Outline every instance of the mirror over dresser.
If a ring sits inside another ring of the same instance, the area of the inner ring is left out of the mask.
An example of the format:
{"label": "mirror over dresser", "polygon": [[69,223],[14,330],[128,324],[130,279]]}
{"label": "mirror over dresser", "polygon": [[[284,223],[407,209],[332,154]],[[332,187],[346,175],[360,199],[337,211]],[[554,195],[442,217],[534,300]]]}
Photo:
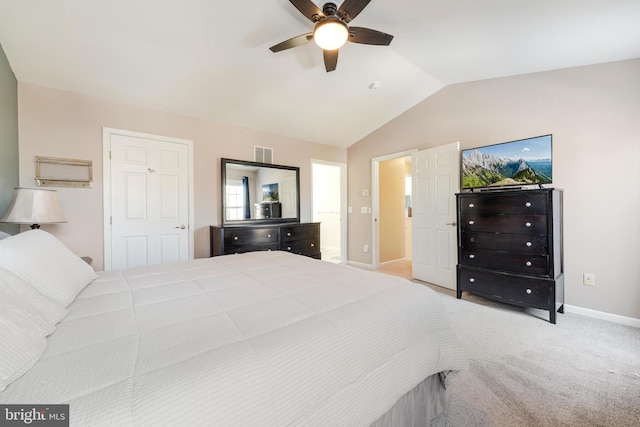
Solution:
{"label": "mirror over dresser", "polygon": [[320,223],[300,223],[300,183],[298,167],[221,158],[221,212],[222,224],[218,226],[210,226],[210,255],[214,256],[264,250],[283,250],[320,259]]}

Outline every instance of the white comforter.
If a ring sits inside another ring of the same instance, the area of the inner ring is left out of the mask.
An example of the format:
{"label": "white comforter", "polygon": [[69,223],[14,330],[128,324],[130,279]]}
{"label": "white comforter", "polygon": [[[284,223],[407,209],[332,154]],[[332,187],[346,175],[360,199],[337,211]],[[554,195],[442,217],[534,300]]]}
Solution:
{"label": "white comforter", "polygon": [[272,426],[368,426],[420,381],[436,372],[466,368],[467,360],[451,329],[440,299],[431,289],[402,279],[281,252],[254,252],[159,266],[104,272],[80,294],[70,308],[71,312],[49,339],[48,349],[38,364],[0,394],[1,403],[43,404],[70,403],[71,425]]}

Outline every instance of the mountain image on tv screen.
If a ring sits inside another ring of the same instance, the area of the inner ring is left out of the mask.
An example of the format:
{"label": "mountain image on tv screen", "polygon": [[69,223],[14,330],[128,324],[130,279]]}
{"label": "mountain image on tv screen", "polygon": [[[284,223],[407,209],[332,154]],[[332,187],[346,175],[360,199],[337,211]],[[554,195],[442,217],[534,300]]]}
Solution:
{"label": "mountain image on tv screen", "polygon": [[547,135],[538,137],[498,144],[466,150],[462,151],[462,187],[466,189],[484,187],[496,187],[517,185],[548,184],[552,182],[552,135]]}

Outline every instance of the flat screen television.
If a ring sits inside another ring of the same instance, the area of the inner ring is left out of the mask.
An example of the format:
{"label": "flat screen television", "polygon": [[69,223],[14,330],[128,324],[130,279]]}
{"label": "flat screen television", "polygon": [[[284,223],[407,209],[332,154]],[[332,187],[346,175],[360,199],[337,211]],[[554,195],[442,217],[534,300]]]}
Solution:
{"label": "flat screen television", "polygon": [[475,148],[463,150],[461,154],[462,160],[462,189],[466,190],[498,188],[505,187],[552,184],[552,135],[549,134],[520,140],[512,141]]}

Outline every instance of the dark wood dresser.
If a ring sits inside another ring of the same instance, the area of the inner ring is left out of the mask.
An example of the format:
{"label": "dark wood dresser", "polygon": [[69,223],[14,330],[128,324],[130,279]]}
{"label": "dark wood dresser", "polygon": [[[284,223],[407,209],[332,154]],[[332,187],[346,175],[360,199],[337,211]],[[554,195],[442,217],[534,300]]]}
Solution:
{"label": "dark wood dresser", "polygon": [[280,224],[251,225],[239,226],[210,226],[210,256],[215,256],[265,250],[281,250],[303,255],[318,259],[321,259],[320,242],[320,223],[284,223]]}
{"label": "dark wood dresser", "polygon": [[557,189],[536,189],[529,190],[493,191],[457,194],[458,241],[457,298],[461,298],[463,291],[511,304],[548,310],[550,323],[556,323],[556,312],[563,312],[564,288],[562,234],[562,191]]}

